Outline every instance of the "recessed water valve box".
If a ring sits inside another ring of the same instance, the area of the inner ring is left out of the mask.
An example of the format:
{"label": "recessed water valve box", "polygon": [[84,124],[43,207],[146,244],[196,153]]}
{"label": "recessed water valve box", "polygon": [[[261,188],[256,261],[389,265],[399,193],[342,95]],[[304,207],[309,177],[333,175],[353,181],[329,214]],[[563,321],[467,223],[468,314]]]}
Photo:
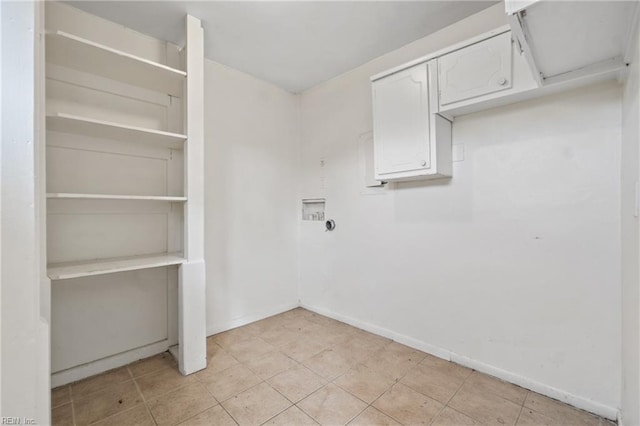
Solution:
{"label": "recessed water valve box", "polygon": [[325,221],[325,199],[302,199],[302,220],[307,221]]}

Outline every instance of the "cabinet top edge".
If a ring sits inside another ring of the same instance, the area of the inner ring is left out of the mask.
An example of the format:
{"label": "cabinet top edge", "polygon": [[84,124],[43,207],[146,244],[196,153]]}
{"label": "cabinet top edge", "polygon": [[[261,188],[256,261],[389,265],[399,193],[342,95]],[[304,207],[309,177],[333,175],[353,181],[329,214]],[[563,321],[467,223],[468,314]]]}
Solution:
{"label": "cabinet top edge", "polygon": [[474,44],[478,43],[492,37],[511,31],[510,25],[506,24],[486,32],[436,51],[421,57],[415,59],[371,76],[370,79],[372,82],[398,72],[418,64],[432,60],[444,55]]}

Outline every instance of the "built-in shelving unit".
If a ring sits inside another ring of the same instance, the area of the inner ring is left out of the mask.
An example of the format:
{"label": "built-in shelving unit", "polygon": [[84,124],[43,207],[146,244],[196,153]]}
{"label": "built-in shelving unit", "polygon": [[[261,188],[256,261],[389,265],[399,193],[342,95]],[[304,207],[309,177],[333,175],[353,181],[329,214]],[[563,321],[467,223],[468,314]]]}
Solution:
{"label": "built-in shelving unit", "polygon": [[127,195],[105,194],[93,194],[71,193],[47,193],[47,199],[77,199],[100,200],[130,200],[153,201],[178,202],[187,202],[187,197],[167,196],[159,196],[137,195]]}
{"label": "built-in shelving unit", "polygon": [[47,274],[52,283],[52,385],[59,386],[173,347],[181,373],[189,374],[206,367],[204,243],[203,160],[204,139],[203,118],[204,64],[203,33],[200,21],[188,15],[185,20],[185,46],[181,47],[146,36],[59,2],[45,3],[46,123]]}
{"label": "built-in shelving unit", "polygon": [[69,262],[54,264],[50,264],[48,268],[48,275],[53,280],[59,280],[83,277],[151,268],[181,264],[184,260],[181,253],[164,253],[162,254],[156,254],[113,258],[103,259],[92,261]]}
{"label": "built-in shelving unit", "polygon": [[72,68],[141,86],[171,93],[180,92],[187,72],[140,57],[60,30],[49,31],[46,38],[47,60],[52,63],[56,63]]}
{"label": "built-in shelving unit", "polygon": [[183,142],[187,139],[186,135],[151,129],[144,128],[84,117],[63,113],[56,113],[47,116],[47,129],[64,133],[78,134],[92,137],[116,140],[135,143],[151,144],[160,145],[168,148],[177,149],[181,149]]}
{"label": "built-in shelving unit", "polygon": [[[172,67],[137,56],[60,30],[47,32],[46,53],[47,62],[87,73],[94,74],[130,84],[140,85],[161,92],[183,95],[186,72]],[[76,136],[83,136],[108,141],[119,141],[134,144],[146,144],[159,149],[182,150],[188,135],[158,129],[148,128],[86,116],[81,116],[70,113],[56,111],[47,113],[46,120],[47,130]],[[59,280],[180,264],[184,260],[180,254],[166,254],[131,256],[67,262],[48,265],[48,275],[53,280]],[[158,201],[186,203],[187,197],[182,196],[152,195],[130,195],[63,192],[49,192],[46,199]],[[106,155],[111,149],[108,144],[103,148]],[[115,109],[122,100],[113,100]],[[98,90],[109,91],[98,86]]]}

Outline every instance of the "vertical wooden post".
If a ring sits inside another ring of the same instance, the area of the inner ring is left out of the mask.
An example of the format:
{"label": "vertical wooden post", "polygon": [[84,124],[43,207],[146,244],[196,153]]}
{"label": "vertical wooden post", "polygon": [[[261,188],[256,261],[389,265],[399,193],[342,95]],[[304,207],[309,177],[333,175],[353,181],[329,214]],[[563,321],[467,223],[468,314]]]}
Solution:
{"label": "vertical wooden post", "polygon": [[34,123],[34,145],[36,232],[38,250],[36,263],[38,268],[40,287],[40,318],[38,340],[38,370],[36,386],[40,403],[38,408],[40,421],[45,423],[51,420],[51,393],[51,332],[50,328],[51,318],[51,281],[47,275],[47,230],[46,226],[47,212],[46,185],[46,80],[45,35],[45,2],[35,2],[34,61],[34,94],[35,98],[34,107],[35,116]]}
{"label": "vertical wooden post", "polygon": [[188,15],[186,21],[186,132],[188,138],[185,147],[185,194],[187,198],[184,215],[184,255],[186,260],[180,268],[179,291],[179,368],[182,374],[190,374],[206,367],[206,325],[204,239],[204,52],[203,32],[200,20]]}

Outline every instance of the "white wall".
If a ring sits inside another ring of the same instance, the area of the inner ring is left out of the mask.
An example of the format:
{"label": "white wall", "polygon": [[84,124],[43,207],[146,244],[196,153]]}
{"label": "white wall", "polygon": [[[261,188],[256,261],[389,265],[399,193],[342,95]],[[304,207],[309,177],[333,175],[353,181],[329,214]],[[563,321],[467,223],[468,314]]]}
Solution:
{"label": "white wall", "polygon": [[375,60],[302,94],[302,172],[300,197],[327,197],[327,217],[336,220],[337,230],[327,234],[320,223],[301,222],[301,303],[311,308],[388,335],[409,344],[508,379],[614,419],[620,403],[620,143],[621,121],[620,88],[613,82],[457,118],[453,128],[454,144],[464,145],[465,161],[454,163],[454,176],[451,180],[397,184],[382,190],[365,190],[360,167],[360,144],[372,129],[369,76],[505,23],[502,3],[456,24]]}
{"label": "white wall", "polygon": [[640,230],[635,211],[636,184],[640,181],[640,171],[639,167],[640,155],[639,147],[640,129],[639,93],[640,89],[640,56],[637,31],[636,33],[634,55],[625,85],[622,104],[622,183],[621,187],[622,253],[622,405],[621,421],[625,425],[640,425],[640,281],[639,277],[640,267],[640,255],[639,244]]}
{"label": "white wall", "polygon": [[207,332],[211,334],[268,316],[297,306],[297,226],[298,102],[297,97],[281,89],[240,72],[207,60],[205,66],[205,249],[207,271]]}
{"label": "white wall", "polygon": [[40,65],[35,62],[38,55],[36,39],[39,21],[37,5],[31,2],[1,2],[0,6],[1,24],[1,71],[2,113],[1,178],[0,202],[3,207],[1,219],[1,302],[0,313],[2,344],[0,358],[0,416],[29,418],[40,424],[49,424],[50,407],[48,387],[48,323],[40,314],[46,313],[48,307],[41,307],[40,268],[40,239],[37,232],[39,220],[38,183],[41,177],[37,168],[40,143],[34,124],[34,118],[39,107],[36,73]]}

